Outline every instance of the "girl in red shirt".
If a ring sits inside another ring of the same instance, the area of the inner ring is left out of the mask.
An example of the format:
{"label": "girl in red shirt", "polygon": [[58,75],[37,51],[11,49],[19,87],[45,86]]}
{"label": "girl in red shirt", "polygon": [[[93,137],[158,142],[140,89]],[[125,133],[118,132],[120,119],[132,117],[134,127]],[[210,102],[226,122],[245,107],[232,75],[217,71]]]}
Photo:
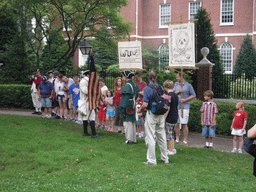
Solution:
{"label": "girl in red shirt", "polygon": [[247,114],[245,110],[244,109],[245,105],[243,101],[238,101],[236,104],[236,109],[239,109],[235,111],[234,116],[235,116],[232,123],[231,127],[232,133],[231,131],[231,135],[235,136],[233,138],[233,150],[230,152],[235,153],[237,150],[236,145],[237,147],[237,142],[239,139],[239,146],[238,153],[242,153],[243,141],[243,136],[246,132],[245,127],[246,129],[247,119]]}
{"label": "girl in red shirt", "polygon": [[122,118],[120,117],[119,110],[119,105],[121,100],[121,96],[123,95],[120,94],[122,87],[123,89],[124,83],[121,77],[117,77],[114,82],[115,94],[114,98],[115,110],[115,126],[119,127],[117,132],[121,133],[122,131],[121,129],[123,125]]}

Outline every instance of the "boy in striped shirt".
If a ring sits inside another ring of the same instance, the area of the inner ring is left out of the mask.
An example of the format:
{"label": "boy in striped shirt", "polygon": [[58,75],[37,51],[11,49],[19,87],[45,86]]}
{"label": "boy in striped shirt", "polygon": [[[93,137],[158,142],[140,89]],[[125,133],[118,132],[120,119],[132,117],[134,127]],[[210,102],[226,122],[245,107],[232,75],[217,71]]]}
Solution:
{"label": "boy in striped shirt", "polygon": [[206,143],[207,144],[203,147],[206,148],[213,148],[213,140],[215,136],[216,122],[216,113],[218,113],[217,105],[212,100],[214,93],[211,91],[209,90],[204,93],[204,97],[205,101],[202,105],[201,110],[200,108],[201,114],[201,118],[202,132],[202,136],[205,137]]}

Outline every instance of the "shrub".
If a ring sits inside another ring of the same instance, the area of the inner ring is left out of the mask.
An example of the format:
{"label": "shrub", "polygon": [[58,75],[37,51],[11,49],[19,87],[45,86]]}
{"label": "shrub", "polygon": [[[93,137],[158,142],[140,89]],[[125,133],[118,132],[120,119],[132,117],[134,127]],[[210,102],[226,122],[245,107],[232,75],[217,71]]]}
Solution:
{"label": "shrub", "polygon": [[250,99],[251,98],[255,98],[255,87],[256,77],[249,79],[251,80],[246,79],[246,75],[244,73],[238,78],[234,80],[236,81],[232,81],[231,85],[230,86],[230,94],[232,98],[246,98]]}
{"label": "shrub", "polygon": [[107,67],[106,72],[106,74],[114,77],[121,76],[122,76],[120,71],[116,70],[119,68],[119,64],[112,64],[114,65],[109,65],[111,66]]}
{"label": "shrub", "polygon": [[0,85],[0,106],[3,107],[7,107],[22,108],[26,109],[33,108],[33,104],[31,98],[31,85],[20,85],[11,84],[7,85]]}

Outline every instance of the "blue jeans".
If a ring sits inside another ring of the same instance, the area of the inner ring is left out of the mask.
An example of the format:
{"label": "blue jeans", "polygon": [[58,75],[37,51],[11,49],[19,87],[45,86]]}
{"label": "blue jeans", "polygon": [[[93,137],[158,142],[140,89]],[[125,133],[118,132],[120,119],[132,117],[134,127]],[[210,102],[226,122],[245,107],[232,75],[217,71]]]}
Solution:
{"label": "blue jeans", "polygon": [[44,107],[48,108],[52,107],[52,102],[49,98],[49,97],[45,98],[41,98],[42,107]]}
{"label": "blue jeans", "polygon": [[215,127],[211,127],[211,125],[204,125],[202,129],[202,136],[205,137],[215,137],[215,131],[216,127],[214,126]]}

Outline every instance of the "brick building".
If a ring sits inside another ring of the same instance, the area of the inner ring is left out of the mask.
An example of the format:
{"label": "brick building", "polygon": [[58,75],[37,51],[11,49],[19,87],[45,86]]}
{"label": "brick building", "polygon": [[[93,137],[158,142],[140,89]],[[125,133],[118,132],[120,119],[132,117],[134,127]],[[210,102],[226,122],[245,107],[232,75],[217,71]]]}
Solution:
{"label": "brick building", "polygon": [[254,46],[256,43],[256,0],[176,0],[129,0],[128,5],[122,9],[122,13],[125,17],[127,21],[132,21],[134,29],[130,35],[130,40],[140,40],[144,43],[150,41],[159,49],[160,62],[168,62],[168,26],[164,23],[169,22],[193,19],[199,7],[203,7],[210,14],[211,20],[218,44],[223,61],[224,68],[226,73],[232,73],[234,64],[244,37],[248,34],[252,37]]}

